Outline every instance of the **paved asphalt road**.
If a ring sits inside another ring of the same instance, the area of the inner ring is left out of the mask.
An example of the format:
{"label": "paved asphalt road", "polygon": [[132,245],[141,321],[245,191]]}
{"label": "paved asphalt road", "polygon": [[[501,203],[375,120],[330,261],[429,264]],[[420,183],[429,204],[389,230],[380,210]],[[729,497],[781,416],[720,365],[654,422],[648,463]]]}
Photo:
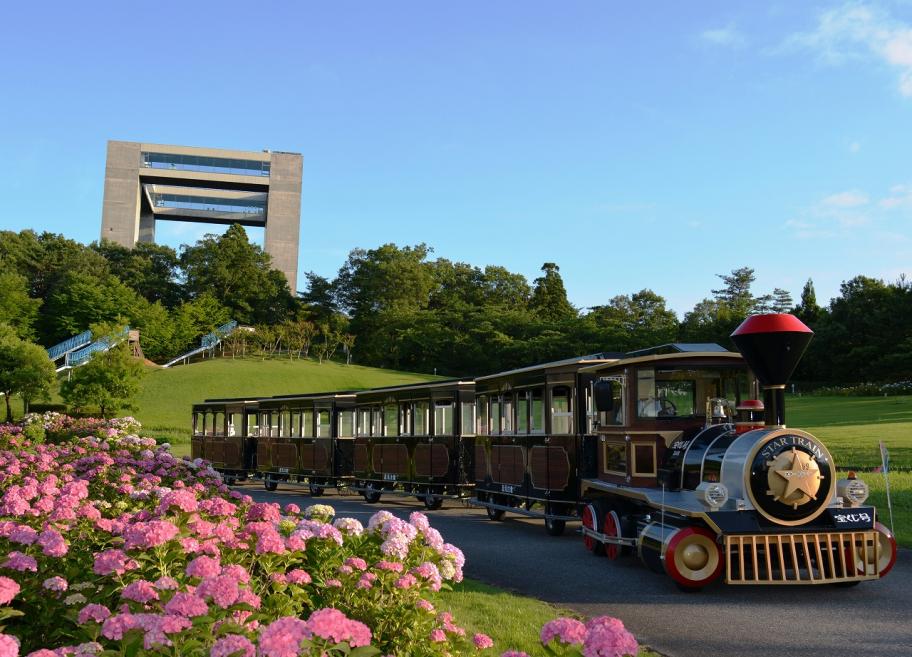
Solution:
{"label": "paved asphalt road", "polygon": [[[449,501],[441,511],[426,512],[447,541],[459,546],[466,553],[466,576],[569,608],[588,616],[607,614],[620,618],[643,643],[670,657],[710,656],[739,657],[772,657],[782,655],[809,657],[833,657],[838,655],[882,657],[912,655],[912,553],[903,549],[892,572],[885,579],[846,589],[829,586],[729,586],[717,584],[693,595],[679,592],[670,578],[647,571],[636,558],[624,557],[614,562],[590,554],[583,547],[575,523],[570,523],[564,537],[548,537],[541,522],[509,516],[503,523],[488,520],[483,510],[469,509]],[[412,510],[424,510],[423,505],[410,498],[385,496],[378,505],[368,505],[359,497],[330,495],[314,500],[291,488],[268,494],[259,483],[238,487],[259,501],[291,502],[304,506],[318,501],[334,506],[339,516],[352,516],[364,522],[381,507],[405,518]]]}

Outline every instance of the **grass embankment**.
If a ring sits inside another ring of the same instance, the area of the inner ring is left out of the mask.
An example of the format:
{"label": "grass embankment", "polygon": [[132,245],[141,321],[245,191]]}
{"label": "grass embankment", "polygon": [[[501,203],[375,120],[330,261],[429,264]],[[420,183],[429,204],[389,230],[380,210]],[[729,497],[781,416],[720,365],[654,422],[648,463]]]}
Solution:
{"label": "grass embankment", "polygon": [[[141,391],[135,402],[137,419],[143,424],[144,434],[158,438],[165,438],[177,446],[189,442],[192,404],[208,398],[252,397],[315,392],[360,389],[418,382],[438,378],[427,375],[328,362],[321,363],[311,360],[220,358],[165,369],[150,368],[142,383]],[[178,448],[174,451],[181,455],[185,450]]]}
{"label": "grass embankment", "polygon": [[[494,641],[497,654],[509,649],[521,650],[534,657],[548,655],[538,640],[539,632],[543,624],[560,616],[580,617],[579,615],[532,598],[516,595],[504,590],[471,580],[466,580],[449,591],[442,591],[438,594],[436,603],[439,608],[451,611],[459,622],[472,632],[482,632],[489,635]],[[638,657],[657,657],[654,652],[641,648]]]}
{"label": "grass embankment", "polygon": [[[912,469],[912,396],[880,397],[806,397],[789,397],[786,404],[788,424],[808,431],[818,437],[829,449],[837,466],[842,470],[851,467],[866,471],[858,474],[869,484],[871,491],[869,502],[877,507],[879,520],[885,525],[890,526],[890,516],[886,501],[885,482],[882,474],[869,472],[881,464],[879,442],[883,440],[889,452],[891,468]],[[905,547],[912,547],[912,471],[894,471],[889,474],[893,514],[893,523],[898,542]]]}

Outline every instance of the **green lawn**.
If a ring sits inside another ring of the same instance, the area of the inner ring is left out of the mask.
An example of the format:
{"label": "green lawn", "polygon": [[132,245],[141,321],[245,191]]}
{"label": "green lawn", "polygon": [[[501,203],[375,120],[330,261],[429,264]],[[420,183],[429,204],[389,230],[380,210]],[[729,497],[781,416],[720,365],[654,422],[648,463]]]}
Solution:
{"label": "green lawn", "polygon": [[[491,636],[495,643],[493,654],[499,654],[509,649],[521,650],[535,657],[549,654],[542,648],[538,638],[542,624],[560,616],[580,617],[573,612],[561,609],[536,599],[522,596],[472,580],[466,580],[449,591],[440,591],[435,602],[438,607],[452,612],[457,622],[472,632],[482,632]],[[656,657],[654,652],[642,647],[638,657]]]}
{"label": "green lawn", "polygon": [[890,453],[891,463],[894,467],[912,468],[912,396],[876,397],[815,397],[811,396],[795,397],[789,396],[786,401],[786,419],[789,426],[806,430],[818,437],[830,450],[838,467],[851,467],[869,469],[880,465],[879,441],[884,441]]}
{"label": "green lawn", "polygon": [[143,425],[145,435],[166,438],[175,445],[188,442],[191,419],[191,405],[206,398],[272,396],[270,395],[360,389],[417,382],[436,378],[430,375],[425,375],[330,362],[318,363],[312,360],[297,360],[277,359],[273,360],[220,358],[166,369],[150,368],[142,384],[141,392],[135,401],[137,408],[135,415]]}

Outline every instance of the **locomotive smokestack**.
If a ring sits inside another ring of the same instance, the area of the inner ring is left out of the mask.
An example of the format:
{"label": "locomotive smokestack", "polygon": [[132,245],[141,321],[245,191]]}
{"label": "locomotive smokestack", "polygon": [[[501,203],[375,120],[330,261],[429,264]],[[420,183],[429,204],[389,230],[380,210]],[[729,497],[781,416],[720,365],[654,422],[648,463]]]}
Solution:
{"label": "locomotive smokestack", "polygon": [[793,373],[813,336],[813,332],[797,318],[789,314],[767,314],[748,317],[730,336],[761,383],[764,394],[765,416],[767,426],[785,426],[784,396],[786,383]]}

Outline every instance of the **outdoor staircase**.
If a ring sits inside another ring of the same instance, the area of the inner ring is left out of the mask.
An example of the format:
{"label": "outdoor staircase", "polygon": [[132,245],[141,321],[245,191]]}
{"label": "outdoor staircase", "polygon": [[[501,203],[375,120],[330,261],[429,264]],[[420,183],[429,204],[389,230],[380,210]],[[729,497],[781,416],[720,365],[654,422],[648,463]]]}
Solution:
{"label": "outdoor staircase", "polygon": [[[57,372],[80,366],[88,362],[94,353],[106,351],[129,335],[130,330],[128,325],[114,335],[103,337],[93,341],[91,331],[84,332],[48,349],[49,356],[55,363],[55,368]],[[62,363],[57,363],[62,358]]]}
{"label": "outdoor staircase", "polygon": [[219,345],[222,340],[238,328],[238,322],[233,320],[221,326],[220,326],[210,333],[203,336],[201,340],[201,346],[195,348],[165,363],[162,367],[167,368],[179,363],[187,363],[192,357],[212,351]]}

